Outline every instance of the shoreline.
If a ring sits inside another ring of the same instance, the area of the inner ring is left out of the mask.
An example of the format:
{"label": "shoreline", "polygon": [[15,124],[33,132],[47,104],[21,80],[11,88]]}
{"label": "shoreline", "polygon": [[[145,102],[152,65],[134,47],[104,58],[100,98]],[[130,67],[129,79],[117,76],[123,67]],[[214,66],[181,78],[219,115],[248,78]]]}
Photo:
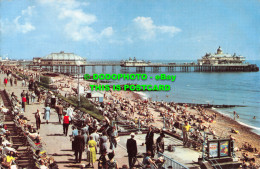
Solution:
{"label": "shoreline", "polygon": [[[252,128],[249,127],[241,124],[237,121],[236,121],[222,113],[216,110],[210,109],[205,109],[207,114],[211,114],[216,113],[217,115],[216,122],[210,123],[206,123],[206,125],[210,125],[214,131],[215,131],[217,136],[228,138],[230,135],[235,138],[235,147],[241,148],[243,144],[243,143],[247,142],[248,143],[259,150],[260,150],[260,136],[252,131],[251,132]],[[126,99],[127,100],[132,101],[145,100],[149,99],[146,94],[147,93],[142,93],[131,91],[126,91],[120,90],[122,91],[115,91],[111,92],[111,94],[117,97]],[[156,111],[155,116],[156,123],[159,123],[158,127],[162,127],[161,118]],[[73,86],[77,86],[77,81],[76,83],[75,79],[71,79],[71,84],[70,84],[73,88]],[[190,113],[197,114],[197,112],[193,110],[188,105],[188,109]],[[231,128],[238,130],[240,134],[231,133]],[[84,81],[80,83],[87,86],[91,83],[89,82]],[[242,157],[242,152],[244,151],[238,151],[236,155]],[[246,152],[251,156],[249,157],[254,157],[254,153],[252,152]],[[62,77],[65,78],[61,81],[67,80],[65,81],[70,81],[68,77]],[[260,159],[256,157],[256,160],[259,164],[260,160]],[[154,109],[154,108],[149,107],[149,110]],[[68,91],[72,93],[74,92],[72,91]],[[59,84],[59,81],[55,81],[58,82]]]}
{"label": "shoreline", "polygon": [[[235,147],[240,150],[236,152],[237,157],[243,158],[242,153],[247,153],[251,158],[255,158],[255,159],[258,165],[260,163],[260,159],[255,157],[256,152],[250,152],[245,150],[241,150],[241,149],[245,143],[252,145],[252,147],[257,149],[259,152],[260,148],[260,135],[251,130],[253,130],[254,129],[249,126],[241,124],[240,122],[233,119],[227,115],[216,110],[209,108],[204,109],[206,110],[207,114],[212,114],[216,113],[217,115],[216,122],[212,123],[208,123],[214,130],[216,132],[216,136],[218,136],[222,138],[230,138],[230,136],[235,139]],[[234,129],[239,131],[239,134],[232,133],[230,129]],[[144,101],[144,99],[141,94],[135,93],[135,95],[139,95]]]}
{"label": "shoreline", "polygon": [[[248,130],[253,134],[259,137],[259,141],[260,139],[260,134],[257,133],[251,130],[255,130],[254,127],[255,126],[251,126],[245,123],[238,121],[237,121],[233,119],[229,116],[226,114],[222,113],[217,110],[215,110],[211,108],[206,108],[207,110],[214,111],[212,112],[219,114],[217,115],[221,116],[231,123],[235,123],[235,125],[239,126],[239,125],[244,129]],[[133,94],[135,99],[139,99],[144,100],[149,98],[145,98],[145,96],[140,94],[137,92],[132,92],[135,94]]]}
{"label": "shoreline", "polygon": [[[260,139],[260,134],[257,133],[251,130],[257,130],[253,128],[255,127],[253,126],[251,126],[247,124],[233,119],[229,116],[226,114],[220,112],[220,111],[212,109],[213,108],[206,108],[206,109],[218,114],[220,116],[221,116],[231,123],[234,123],[234,125],[241,126],[242,129],[245,130],[249,131],[253,134],[259,137],[259,141]],[[133,90],[133,93],[134,99],[139,99],[144,100],[149,99],[144,96],[147,94],[142,95],[138,92],[134,92]]]}
{"label": "shoreline", "polygon": [[211,109],[209,110],[213,111],[218,114],[223,116],[223,118],[226,118],[230,121],[234,123],[236,123],[236,125],[240,125],[244,128],[245,128],[251,132],[259,136],[260,138],[260,134],[257,133],[251,130],[258,130],[254,128],[254,126],[249,125],[243,122],[242,122],[235,120],[231,117],[224,113],[219,112],[218,110]]}
{"label": "shoreline", "polygon": [[[251,158],[255,158],[257,164],[260,164],[260,159],[255,156],[260,152],[251,152],[240,148],[242,148],[244,144],[249,144],[254,148],[255,148],[259,151],[260,149],[260,135],[259,135],[251,130],[253,129],[248,126],[246,126],[231,118],[215,110],[209,109],[207,109],[207,113],[211,114],[216,113],[217,115],[216,123],[211,123],[212,126],[216,132],[216,135],[221,135],[224,131],[224,135],[222,135],[222,137],[224,136],[228,137],[231,135],[235,140],[235,148],[238,148],[239,151],[236,151],[237,157],[241,157],[242,159],[243,155],[241,154],[246,153]],[[239,133],[237,134],[231,132],[231,128],[232,128],[239,131]]]}
{"label": "shoreline", "polygon": [[224,114],[219,112],[219,111],[211,109],[206,109],[209,111],[217,114],[223,119],[226,121],[227,121],[231,124],[241,128],[243,132],[244,131],[249,132],[249,133],[258,137],[259,137],[259,141],[260,139],[260,135],[252,131],[253,128],[252,128],[249,126],[242,124],[238,121],[235,120],[228,116]]}

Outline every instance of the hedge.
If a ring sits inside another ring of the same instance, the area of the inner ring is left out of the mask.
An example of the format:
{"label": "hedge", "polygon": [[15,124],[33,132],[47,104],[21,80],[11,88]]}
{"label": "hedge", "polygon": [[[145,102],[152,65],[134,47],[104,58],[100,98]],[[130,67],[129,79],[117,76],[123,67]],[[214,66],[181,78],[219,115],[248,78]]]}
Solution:
{"label": "hedge", "polygon": [[49,89],[50,89],[50,88],[49,84],[48,84],[41,82],[37,81],[37,85],[38,84],[43,87]]}
{"label": "hedge", "polygon": [[[89,102],[87,98],[81,96],[80,108],[78,109],[80,110],[85,113],[86,113],[99,120],[103,120],[104,118],[102,114],[100,114],[99,110],[95,108],[95,106]],[[76,107],[78,106],[78,102],[76,97],[73,97],[67,98],[59,94],[55,94],[56,96],[57,97]],[[48,82],[47,78],[44,79],[46,80],[39,82],[37,82],[39,85],[47,89],[51,89],[50,88],[48,83],[42,83],[44,82]],[[28,79],[28,77],[27,76],[20,73],[21,72],[16,72],[20,77]],[[43,76],[40,77],[42,81],[42,78]]]}
{"label": "hedge", "polygon": [[[90,114],[91,116],[101,121],[101,120],[105,119],[104,118],[102,114],[100,114],[99,110],[94,107],[93,104],[89,103],[89,102],[85,97],[81,97],[80,106],[79,110],[83,111],[82,112]],[[56,96],[64,101],[65,101],[70,104],[74,106],[75,107],[79,106],[78,105],[78,102],[77,97],[71,97],[67,98],[61,95],[57,94],[56,95]]]}
{"label": "hedge", "polygon": [[45,76],[40,76],[40,82],[47,84],[50,84],[51,83],[51,79],[49,77]]}
{"label": "hedge", "polygon": [[15,73],[23,79],[29,79],[28,76],[21,74],[23,73],[17,72]]}

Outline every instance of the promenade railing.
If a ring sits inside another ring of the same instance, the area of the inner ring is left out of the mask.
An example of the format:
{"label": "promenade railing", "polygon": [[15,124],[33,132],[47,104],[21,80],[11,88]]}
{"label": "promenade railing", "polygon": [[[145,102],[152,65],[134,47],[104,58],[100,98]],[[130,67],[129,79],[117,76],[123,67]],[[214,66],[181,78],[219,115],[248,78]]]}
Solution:
{"label": "promenade railing", "polygon": [[163,157],[163,158],[165,161],[162,166],[162,167],[167,168],[170,166],[175,169],[188,169],[188,167],[187,167],[182,164],[181,164],[178,162],[167,156],[166,155],[159,152],[158,153],[158,159],[159,157]]}

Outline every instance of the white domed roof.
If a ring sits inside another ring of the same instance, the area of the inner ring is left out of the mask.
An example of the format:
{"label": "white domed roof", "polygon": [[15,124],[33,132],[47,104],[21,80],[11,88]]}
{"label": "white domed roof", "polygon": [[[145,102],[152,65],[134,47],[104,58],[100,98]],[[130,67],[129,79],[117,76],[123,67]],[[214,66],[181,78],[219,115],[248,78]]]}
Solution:
{"label": "white domed roof", "polygon": [[41,60],[62,60],[77,61],[84,61],[87,60],[79,56],[74,54],[75,53],[65,53],[62,51],[59,53],[52,53],[48,55],[41,58]]}

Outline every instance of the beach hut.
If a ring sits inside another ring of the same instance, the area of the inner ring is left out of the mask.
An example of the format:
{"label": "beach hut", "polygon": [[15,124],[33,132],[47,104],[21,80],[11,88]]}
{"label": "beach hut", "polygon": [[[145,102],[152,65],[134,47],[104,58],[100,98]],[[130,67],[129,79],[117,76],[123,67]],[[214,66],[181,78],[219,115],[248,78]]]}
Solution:
{"label": "beach hut", "polygon": [[94,101],[103,102],[103,100],[104,94],[102,93],[96,92],[92,92],[91,95],[91,99]]}

